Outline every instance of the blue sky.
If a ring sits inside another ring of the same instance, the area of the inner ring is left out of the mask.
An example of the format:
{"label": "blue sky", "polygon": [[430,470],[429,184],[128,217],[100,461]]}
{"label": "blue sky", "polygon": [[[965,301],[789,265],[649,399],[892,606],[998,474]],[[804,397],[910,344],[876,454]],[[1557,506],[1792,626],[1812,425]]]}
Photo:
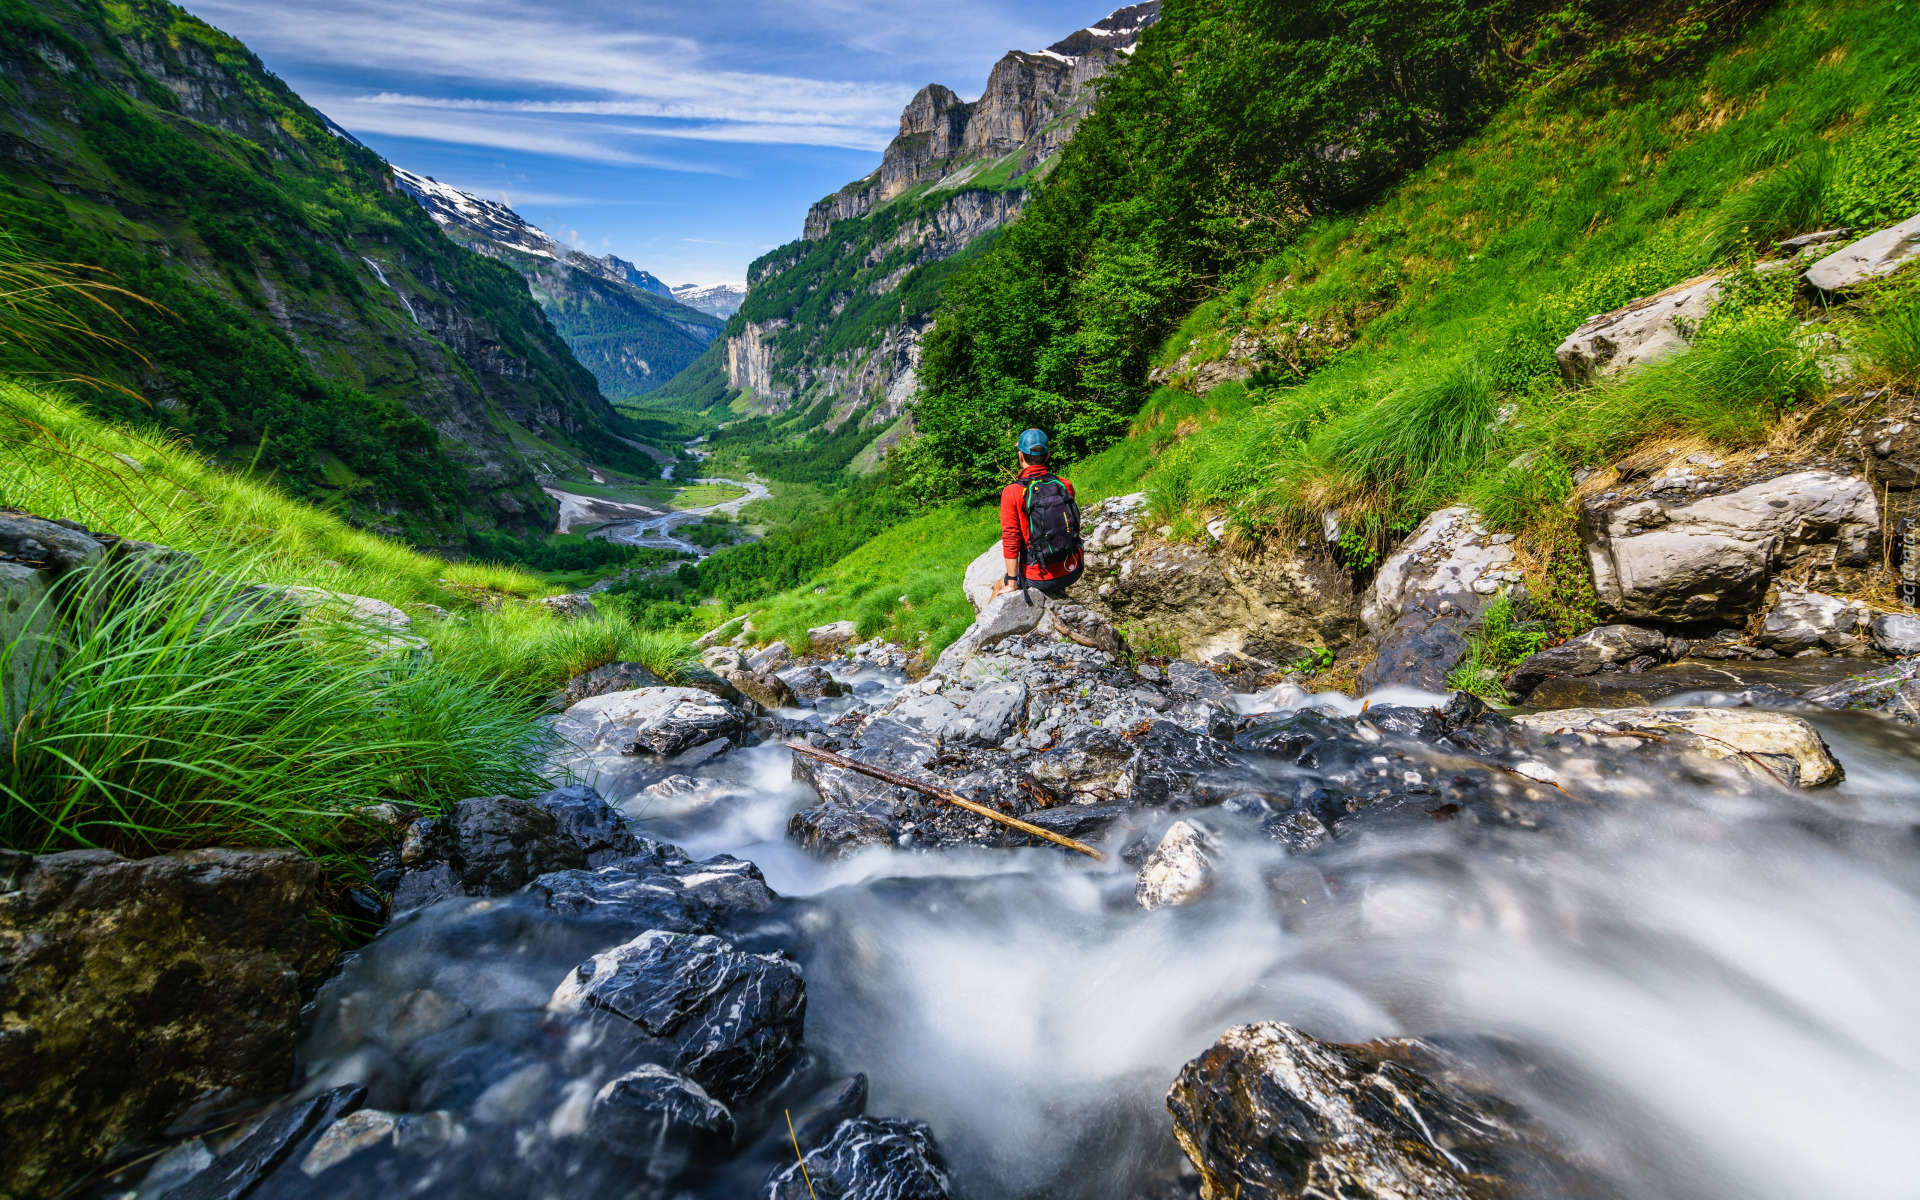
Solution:
{"label": "blue sky", "polygon": [[1009,49],[1038,49],[1108,14],[1112,0],[1072,3],[1055,0],[716,0],[185,0],[185,8],[245,42],[308,101],[398,165],[512,205],[526,218],[592,254],[613,252],[674,283],[740,280],[751,259],[798,236],[808,204],[874,168],[907,100],[924,84],[940,81],[969,99],[977,96],[993,63]]}

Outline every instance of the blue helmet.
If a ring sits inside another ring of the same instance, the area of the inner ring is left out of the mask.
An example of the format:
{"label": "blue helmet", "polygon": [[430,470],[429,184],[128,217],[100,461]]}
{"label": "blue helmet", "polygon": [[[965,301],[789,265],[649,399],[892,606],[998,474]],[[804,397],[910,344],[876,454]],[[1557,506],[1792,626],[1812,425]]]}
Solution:
{"label": "blue helmet", "polygon": [[1045,432],[1037,428],[1031,428],[1022,433],[1018,441],[1018,450],[1032,459],[1044,459],[1048,457],[1048,439]]}

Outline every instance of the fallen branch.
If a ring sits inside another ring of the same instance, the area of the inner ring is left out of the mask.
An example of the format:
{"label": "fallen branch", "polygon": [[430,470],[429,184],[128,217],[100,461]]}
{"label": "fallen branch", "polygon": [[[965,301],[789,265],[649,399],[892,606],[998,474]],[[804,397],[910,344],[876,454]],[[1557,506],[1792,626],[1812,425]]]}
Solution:
{"label": "fallen branch", "polygon": [[1106,862],[1106,856],[1100,851],[1083,843],[999,812],[963,797],[948,789],[938,787],[799,742],[788,741],[783,744],[793,752],[941,800],[1021,831],[1076,851],[1101,862]]}

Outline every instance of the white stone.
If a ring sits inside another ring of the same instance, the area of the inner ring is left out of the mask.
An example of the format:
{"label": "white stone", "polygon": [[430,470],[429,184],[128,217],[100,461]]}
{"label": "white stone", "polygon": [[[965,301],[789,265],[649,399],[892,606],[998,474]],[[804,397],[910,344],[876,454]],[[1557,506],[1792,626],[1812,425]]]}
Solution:
{"label": "white stone", "polygon": [[1564,378],[1576,383],[1629,370],[1690,349],[1681,325],[1699,323],[1721,292],[1719,274],[1698,276],[1654,295],[1634,300],[1621,309],[1589,319],[1568,336],[1555,352]]}
{"label": "white stone", "polygon": [[1604,514],[1604,527],[1582,529],[1602,610],[1623,617],[1675,622],[1709,619],[1739,619],[1756,607],[1772,574],[1820,560],[1820,548],[1830,547],[1833,565],[1865,566],[1878,533],[1880,517],[1872,486],[1862,479],[1818,471],[1791,474],[1680,506],[1651,498]]}
{"label": "white stone", "polygon": [[978,689],[959,713],[959,730],[969,740],[982,745],[995,744],[1005,739],[1012,730],[1019,714],[1025,707],[1027,696],[1026,686],[1017,680]]}
{"label": "white stone", "polygon": [[1825,291],[1845,290],[1875,278],[1893,273],[1920,254],[1920,214],[1909,220],[1866,236],[1821,259],[1806,271],[1804,277],[1808,284]]}
{"label": "white stone", "polygon": [[815,653],[832,653],[857,638],[857,626],[852,620],[842,620],[809,629],[807,634],[809,650]]}
{"label": "white stone", "polygon": [[1870,610],[1863,604],[1816,592],[1790,590],[1782,593],[1764,619],[1758,639],[1759,644],[1782,654],[1794,654],[1811,649],[1830,651],[1846,650],[1860,644],[1859,631],[1871,618]]}
{"label": "white stone", "polygon": [[1882,614],[1871,619],[1870,634],[1874,646],[1884,653],[1901,657],[1920,653],[1920,618],[1902,614]]}
{"label": "white stone", "polygon": [[1213,841],[1206,830],[1193,822],[1182,820],[1170,826],[1155,849],[1143,863],[1136,878],[1136,900],[1146,910],[1188,905],[1201,898],[1210,887],[1213,877]]}
{"label": "white stone", "polygon": [[405,612],[386,602],[373,598],[329,591],[309,586],[288,586],[280,593],[284,599],[315,615],[326,615],[403,632],[411,628],[412,620]]}
{"label": "white stone", "polygon": [[1696,749],[1710,758],[1722,760],[1753,775],[1812,789],[1839,781],[1844,774],[1814,727],[1802,718],[1787,713],[1767,710],[1692,707],[1613,709],[1570,709],[1515,715],[1515,722],[1538,733],[1577,732],[1603,733],[1642,730],[1658,734],[1687,733],[1698,739]]}
{"label": "white stone", "polygon": [[1426,599],[1491,593],[1498,587],[1476,588],[1483,578],[1508,566],[1515,558],[1510,545],[1497,545],[1471,508],[1453,507],[1430,514],[1406,541],[1382,562],[1371,593],[1363,600],[1361,616],[1370,631],[1380,636],[1391,628],[1408,606]]}
{"label": "white stone", "polygon": [[745,724],[744,715],[732,705],[702,690],[679,687],[652,687],[609,693],[584,700],[568,708],[554,726],[557,733],[578,748],[599,752],[674,754],[717,737],[737,733]]}
{"label": "white stone", "polygon": [[984,611],[989,601],[993,587],[1005,576],[1005,561],[1002,543],[997,537],[993,544],[970,563],[966,570],[963,581],[963,589],[977,614]]}
{"label": "white stone", "polygon": [[791,650],[784,641],[775,641],[754,654],[746,660],[745,667],[749,672],[757,674],[779,670],[791,664],[793,660]]}

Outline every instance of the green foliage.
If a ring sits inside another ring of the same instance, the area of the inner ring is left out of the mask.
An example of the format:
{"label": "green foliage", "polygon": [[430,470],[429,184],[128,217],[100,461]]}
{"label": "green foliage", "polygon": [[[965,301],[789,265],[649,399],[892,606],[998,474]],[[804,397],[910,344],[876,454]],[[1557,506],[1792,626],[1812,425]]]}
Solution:
{"label": "green foliage", "polygon": [[1823,201],[1823,215],[1830,220],[1864,230],[1902,221],[1920,214],[1920,109],[1908,109],[1849,139],[1846,155]]}
{"label": "green foliage", "polygon": [[685,553],[659,548],[629,546],[577,535],[540,535],[530,533],[518,536],[496,530],[471,530],[467,536],[467,549],[475,558],[543,572],[569,572],[598,570],[619,566],[646,569],[660,566],[686,557]]}
{"label": "green foliage", "polygon": [[1468,652],[1448,678],[1447,686],[1504,702],[1508,699],[1503,684],[1504,675],[1528,656],[1544,648],[1548,640],[1547,631],[1536,623],[1519,621],[1511,596],[1504,592],[1492,603],[1470,636]]}
{"label": "green foliage", "polygon": [[1887,382],[1910,387],[1920,385],[1920,288],[1908,288],[1906,293],[1881,306],[1867,318],[1855,344],[1866,356],[1871,369]]}
{"label": "green foliage", "polygon": [[[104,568],[88,573],[63,600],[71,612],[107,615],[80,623],[57,666],[8,718],[9,754],[0,760],[0,843],[31,851],[96,845],[135,855],[208,843],[285,844],[323,851],[353,822],[353,807],[395,799],[435,813],[465,795],[535,791],[547,739],[524,706],[471,674],[369,656],[359,635],[283,625],[276,610],[257,606],[217,621],[235,597],[235,587],[209,571],[168,586],[137,587],[126,573]],[[0,646],[0,678],[9,675],[15,657],[43,655],[46,643],[24,638]]]}
{"label": "green foliage", "polygon": [[[468,676],[499,681],[497,686],[525,700],[542,700],[578,674],[615,661],[638,661],[671,683],[696,661],[685,638],[673,633],[641,628],[631,620],[623,601],[615,601],[603,620],[556,619],[542,607],[513,603],[494,610],[470,615],[464,623],[441,623],[426,627],[437,662]],[[606,593],[593,597],[598,608]]]}

